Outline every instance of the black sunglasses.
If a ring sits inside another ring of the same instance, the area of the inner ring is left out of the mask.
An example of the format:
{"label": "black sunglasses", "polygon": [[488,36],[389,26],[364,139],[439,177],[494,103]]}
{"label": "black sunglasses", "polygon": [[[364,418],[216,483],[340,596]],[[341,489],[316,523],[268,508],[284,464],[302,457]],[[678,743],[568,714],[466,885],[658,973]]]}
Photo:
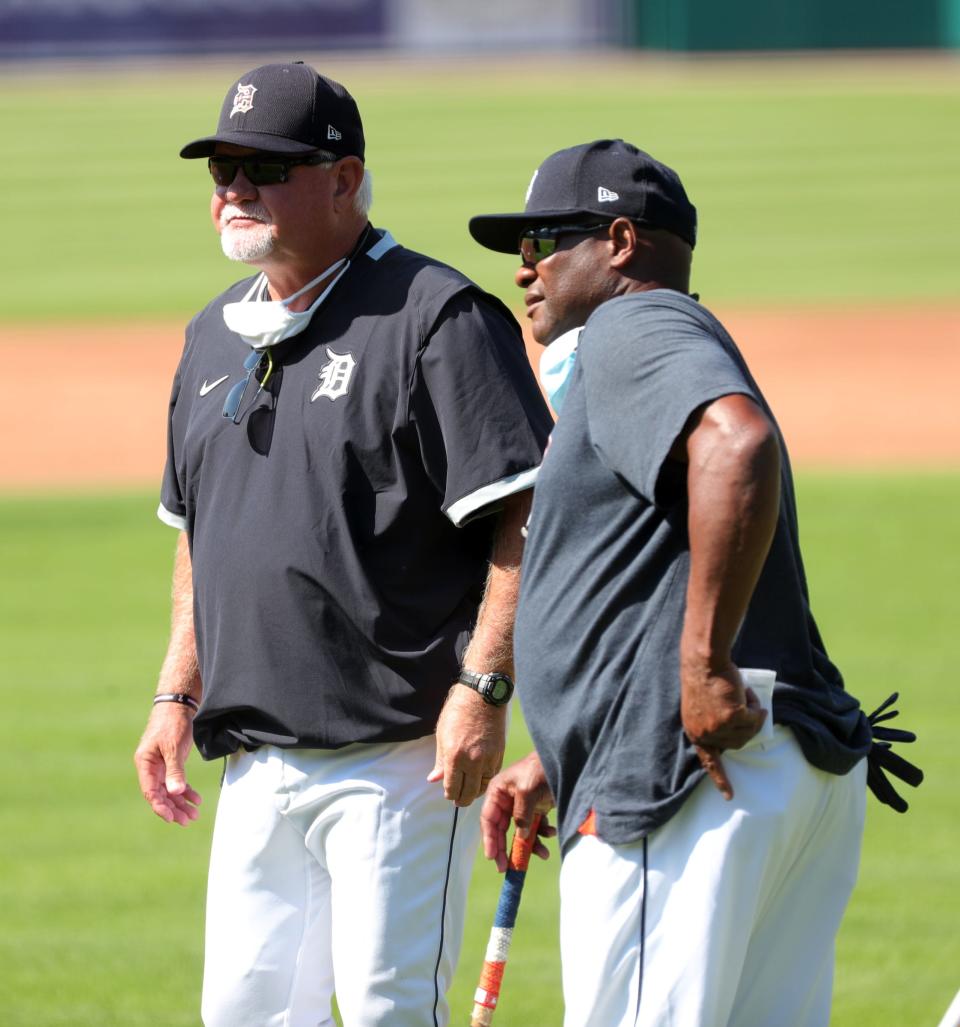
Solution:
{"label": "black sunglasses", "polygon": [[598,230],[608,228],[612,221],[606,221],[601,223],[573,225],[557,225],[525,230],[520,236],[518,243],[518,249],[524,265],[533,265],[556,252],[557,241],[562,235],[577,234],[588,234]]}
{"label": "black sunglasses", "polygon": [[227,394],[222,411],[222,416],[230,419],[236,424],[240,421],[239,413],[243,399],[251,379],[266,357],[267,364],[264,374],[259,380],[259,387],[254,396],[254,401],[264,388],[273,370],[273,361],[270,349],[263,351],[252,350],[244,361],[243,366],[247,373],[244,379],[234,384]]}
{"label": "black sunglasses", "polygon": [[208,159],[208,169],[217,186],[226,187],[234,181],[238,169],[242,168],[244,175],[251,184],[258,186],[287,183],[290,169],[299,165],[318,165],[331,162],[328,156],[310,155],[311,156],[286,158],[273,156],[264,157],[254,156],[235,157],[221,156],[213,156]]}

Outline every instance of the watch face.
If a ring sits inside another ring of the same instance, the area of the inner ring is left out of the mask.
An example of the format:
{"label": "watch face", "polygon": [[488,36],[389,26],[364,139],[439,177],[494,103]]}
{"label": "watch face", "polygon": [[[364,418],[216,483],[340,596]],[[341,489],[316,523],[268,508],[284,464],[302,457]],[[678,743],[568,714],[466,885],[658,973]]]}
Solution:
{"label": "watch face", "polygon": [[490,695],[495,701],[500,702],[507,698],[509,691],[508,683],[502,677],[497,677],[491,682],[490,689]]}

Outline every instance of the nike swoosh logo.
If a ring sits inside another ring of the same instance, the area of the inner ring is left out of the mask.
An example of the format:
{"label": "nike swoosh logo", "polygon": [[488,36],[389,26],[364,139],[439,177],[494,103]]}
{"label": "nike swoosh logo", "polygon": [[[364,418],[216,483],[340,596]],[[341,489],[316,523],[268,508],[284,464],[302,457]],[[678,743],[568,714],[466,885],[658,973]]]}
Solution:
{"label": "nike swoosh logo", "polygon": [[228,379],[231,375],[227,374],[219,378],[212,382],[209,382],[205,379],[199,390],[199,394],[201,397],[205,396],[219,385]]}

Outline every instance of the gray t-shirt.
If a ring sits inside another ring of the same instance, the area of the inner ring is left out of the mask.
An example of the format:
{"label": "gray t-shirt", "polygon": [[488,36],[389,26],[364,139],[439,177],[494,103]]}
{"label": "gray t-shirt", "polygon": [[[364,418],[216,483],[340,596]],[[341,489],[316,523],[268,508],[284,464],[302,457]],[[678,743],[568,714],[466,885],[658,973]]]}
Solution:
{"label": "gray t-shirt", "polygon": [[[692,298],[666,289],[611,300],[592,314],[582,335],[573,380],[538,479],[526,548],[516,632],[518,695],[558,805],[561,847],[568,843],[592,811],[599,836],[614,845],[635,840],[668,821],[704,775],[680,719],[679,649],[689,565],[685,468],[669,458],[669,450],[694,410],[727,394],[747,394],[774,420],[740,353],[719,322]],[[794,493],[789,463],[782,441],[781,505],[775,537],[732,653],[737,665],[775,670],[774,720],[792,727],[809,762],[828,772],[844,774],[870,749],[870,727],[828,656],[811,613],[799,547]]]}

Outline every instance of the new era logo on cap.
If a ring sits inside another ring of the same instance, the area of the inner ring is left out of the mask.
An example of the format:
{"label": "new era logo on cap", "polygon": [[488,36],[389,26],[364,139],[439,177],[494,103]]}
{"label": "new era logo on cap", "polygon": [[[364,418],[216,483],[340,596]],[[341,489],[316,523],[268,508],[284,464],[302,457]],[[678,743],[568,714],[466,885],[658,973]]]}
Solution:
{"label": "new era logo on cap", "polygon": [[327,139],[334,141],[342,139],[342,134],[335,128],[331,125],[328,124],[327,129]]}
{"label": "new era logo on cap", "polygon": [[620,198],[618,193],[603,186],[599,186],[597,193],[598,202],[610,202],[618,200]]}

